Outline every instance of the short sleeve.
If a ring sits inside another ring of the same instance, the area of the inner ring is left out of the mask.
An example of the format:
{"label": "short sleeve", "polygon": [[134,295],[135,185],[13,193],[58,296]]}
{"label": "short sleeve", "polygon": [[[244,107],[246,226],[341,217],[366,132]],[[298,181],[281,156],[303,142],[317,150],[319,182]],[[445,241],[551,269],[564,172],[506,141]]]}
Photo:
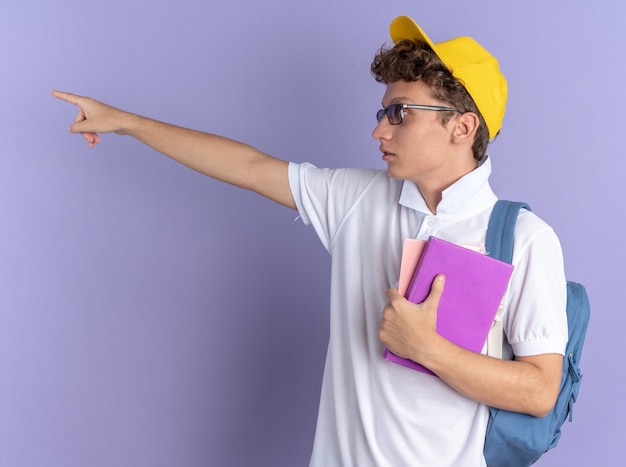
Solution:
{"label": "short sleeve", "polygon": [[504,329],[514,354],[518,356],[528,356],[549,353],[564,354],[567,341],[566,292],[566,283],[562,251],[559,241],[553,229],[531,212],[523,211],[519,218],[516,230],[515,245],[513,263],[515,267],[509,291],[508,305],[504,320]]}
{"label": "short sleeve", "polygon": [[291,162],[289,166],[289,183],[300,217],[305,224],[313,226],[326,249],[330,251],[333,238],[346,217],[366,192],[374,180],[380,177],[382,172],[374,169],[354,169],[346,168],[336,169],[318,168],[308,162],[299,164]]}

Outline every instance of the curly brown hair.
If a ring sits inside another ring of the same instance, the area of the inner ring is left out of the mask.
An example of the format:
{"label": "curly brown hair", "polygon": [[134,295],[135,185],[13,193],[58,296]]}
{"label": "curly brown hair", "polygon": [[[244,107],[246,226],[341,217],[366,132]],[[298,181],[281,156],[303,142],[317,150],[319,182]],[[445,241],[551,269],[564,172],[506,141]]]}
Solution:
{"label": "curly brown hair", "polygon": [[[402,80],[407,82],[411,82],[420,80],[429,86],[433,97],[463,112],[473,112],[479,117],[479,124],[472,147],[474,158],[480,161],[485,155],[487,146],[489,142],[489,134],[487,126],[476,105],[461,81],[454,77],[451,72],[435,53],[430,46],[425,43],[406,40],[400,42],[390,49],[383,47],[377,53],[371,65],[371,71],[377,82],[386,84]],[[445,126],[452,116],[453,112],[440,112],[441,123]]]}

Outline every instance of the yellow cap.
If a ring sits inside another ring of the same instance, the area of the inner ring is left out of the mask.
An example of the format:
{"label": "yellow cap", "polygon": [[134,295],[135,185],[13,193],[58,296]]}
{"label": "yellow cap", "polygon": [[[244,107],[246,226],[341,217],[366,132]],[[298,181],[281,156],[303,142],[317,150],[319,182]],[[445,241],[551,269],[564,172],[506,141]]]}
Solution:
{"label": "yellow cap", "polygon": [[390,26],[391,38],[395,44],[405,39],[426,42],[457,79],[461,81],[472,98],[483,117],[489,131],[489,136],[492,140],[501,129],[506,106],[507,94],[507,81],[500,71],[497,59],[493,56],[472,38],[462,36],[443,42],[435,44],[425,33],[413,19],[407,16],[400,16],[393,20]]}

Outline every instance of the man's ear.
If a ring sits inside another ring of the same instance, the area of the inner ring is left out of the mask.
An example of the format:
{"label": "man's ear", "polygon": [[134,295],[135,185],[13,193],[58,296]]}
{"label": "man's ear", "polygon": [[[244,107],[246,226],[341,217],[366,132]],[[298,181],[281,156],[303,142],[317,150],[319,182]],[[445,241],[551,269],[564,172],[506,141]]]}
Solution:
{"label": "man's ear", "polygon": [[468,143],[473,144],[476,133],[480,122],[478,116],[472,112],[466,112],[459,115],[454,119],[455,126],[452,135],[452,142],[459,144]]}

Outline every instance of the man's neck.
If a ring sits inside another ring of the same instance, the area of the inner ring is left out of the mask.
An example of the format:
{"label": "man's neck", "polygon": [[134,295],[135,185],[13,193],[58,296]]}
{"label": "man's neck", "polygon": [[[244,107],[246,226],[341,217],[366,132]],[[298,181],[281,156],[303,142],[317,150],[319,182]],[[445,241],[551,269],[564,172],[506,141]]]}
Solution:
{"label": "man's neck", "polygon": [[431,177],[425,180],[415,181],[416,184],[428,208],[432,214],[436,214],[438,205],[441,202],[444,191],[463,177],[474,170],[477,166],[475,159],[472,163],[464,165],[457,170],[448,174],[444,177],[435,178]]}

